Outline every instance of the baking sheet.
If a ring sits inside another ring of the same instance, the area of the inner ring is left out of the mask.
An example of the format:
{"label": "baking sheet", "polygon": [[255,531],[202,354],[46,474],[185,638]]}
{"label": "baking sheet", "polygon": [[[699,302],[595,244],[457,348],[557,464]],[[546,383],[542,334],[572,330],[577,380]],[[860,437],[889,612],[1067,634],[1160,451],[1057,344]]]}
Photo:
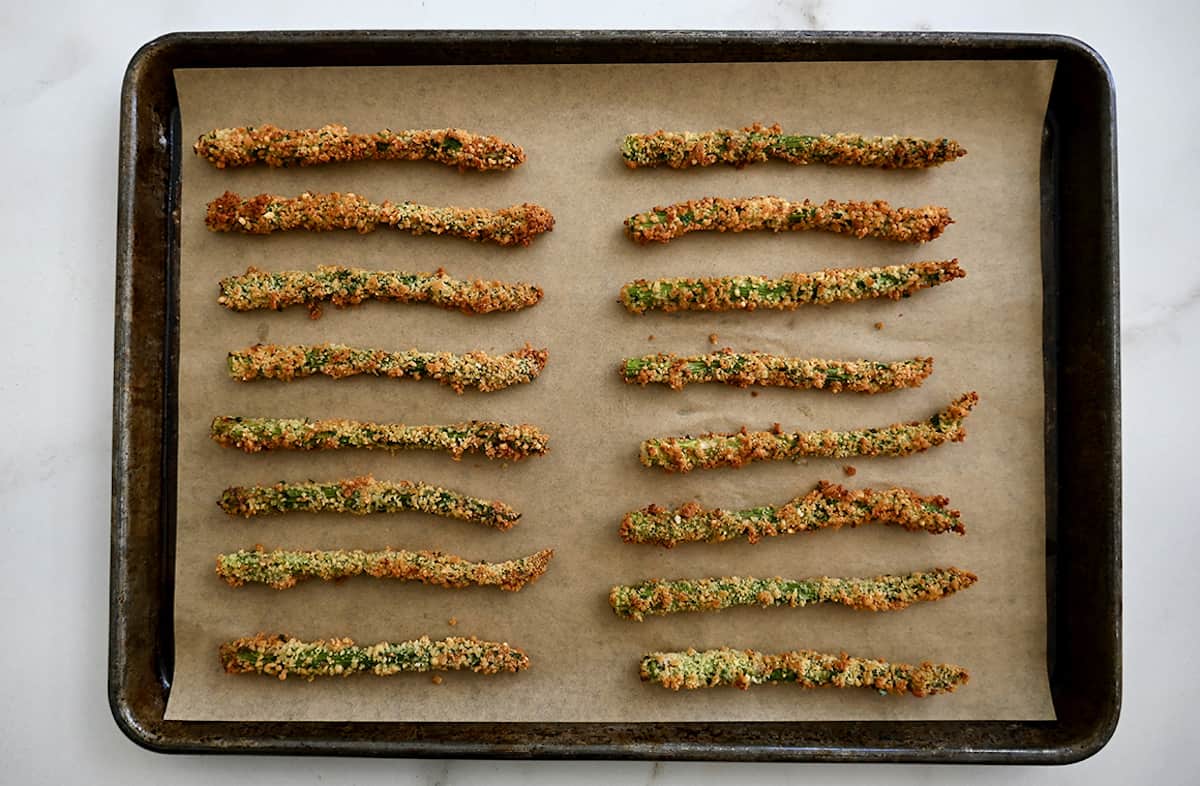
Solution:
{"label": "baking sheet", "polygon": [[[176,72],[185,142],[214,127],[268,122],[300,128],[341,121],[355,130],[456,126],[501,136],[525,146],[529,161],[509,173],[461,173],[432,164],[389,162],[289,170],[219,171],[187,152],[183,166],[175,673],[166,718],[196,720],[643,721],[873,719],[1052,719],[1045,663],[1043,428],[1038,173],[1041,132],[1053,62],[895,62],[193,70]],[[651,503],[738,507],[786,500],[811,489],[820,478],[856,487],[898,484],[948,496],[963,512],[968,536],[925,536],[880,526],[743,543],[682,545],[671,550],[621,544],[615,530],[623,512]],[[211,234],[203,225],[204,204],[227,188],[245,194],[341,190],[383,199],[497,207],[532,200],[555,212],[557,228],[522,250],[393,232],[244,236]],[[955,136],[971,153],[953,165],[925,172],[886,172],[770,164],[678,172],[625,169],[616,148],[625,132],[730,126],[757,120],[795,129]],[[978,572],[980,584],[945,601],[877,615],[840,608],[742,609],[631,622],[615,619],[605,602],[609,586],[648,578],[714,575],[863,575],[951,565]],[[454,276],[536,281],[547,289],[543,304],[520,313],[469,317],[428,307],[372,303],[310,321],[304,309],[234,315],[216,304],[216,280],[247,268],[306,269],[329,263],[428,271],[443,265]],[[969,276],[904,301],[842,305],[788,313],[629,315],[615,302],[619,285],[635,277],[787,272],[958,256]],[[921,701],[860,691],[801,691],[787,687],[671,693],[637,681],[636,664],[644,651],[721,645],[776,650],[804,647],[912,662],[926,659],[962,663],[973,677],[958,693]],[[843,428],[925,418],[971,388],[982,395],[964,442],[905,459],[858,459],[851,479],[830,459],[673,475],[639,467],[636,446],[646,436],[782,424],[787,429]],[[958,223],[923,248],[811,233],[688,236],[666,246],[638,247],[622,236],[621,220],[630,213],[690,197],[759,195],[890,200],[894,205],[944,204]],[[436,687],[427,675],[306,681],[225,676],[215,657],[220,641],[261,631],[286,631],[302,638],[349,636],[361,642],[472,634],[523,646],[534,663],[527,673],[489,678],[452,672]],[[430,453],[331,452],[246,455],[211,443],[207,427],[215,414],[328,417],[431,423],[481,418],[535,423],[551,434],[551,454],[509,465]],[[516,594],[485,588],[454,591],[364,578],[333,585],[313,580],[282,593],[263,587],[229,588],[212,574],[215,554],[257,544],[272,548],[435,548],[478,559],[500,560],[552,546],[557,556],[541,581]],[[371,379],[232,382],[225,373],[224,354],[259,341],[504,352],[528,342],[550,348],[550,363],[537,383],[495,393],[458,395],[435,383]],[[922,388],[879,396],[693,386],[682,392],[625,386],[614,371],[621,357],[659,351],[702,352],[720,346],[811,356],[895,359],[932,353],[935,372]],[[223,487],[280,481],[365,475],[420,480],[512,503],[525,517],[507,534],[418,514],[360,517],[300,514],[247,521],[229,519],[213,504]]]}

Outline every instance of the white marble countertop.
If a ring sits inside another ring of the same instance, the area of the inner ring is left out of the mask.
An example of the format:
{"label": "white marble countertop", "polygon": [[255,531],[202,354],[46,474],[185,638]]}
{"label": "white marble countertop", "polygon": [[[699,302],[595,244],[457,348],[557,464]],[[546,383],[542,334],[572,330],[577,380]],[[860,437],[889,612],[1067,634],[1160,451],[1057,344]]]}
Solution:
{"label": "white marble countertop", "polygon": [[[617,0],[576,9],[547,2],[357,3],[342,7],[304,0],[210,6],[139,1],[120,3],[5,4],[0,10],[0,121],[5,181],[0,191],[0,236],[8,238],[1,264],[8,284],[0,290],[0,319],[10,371],[0,376],[0,401],[11,418],[0,451],[0,602],[5,610],[7,644],[0,649],[0,783],[403,783],[407,784],[792,782],[802,779],[835,783],[1021,782],[1092,783],[1196,783],[1190,759],[1200,698],[1200,626],[1189,593],[1200,556],[1196,527],[1200,485],[1185,448],[1200,439],[1200,425],[1183,411],[1200,374],[1188,336],[1200,331],[1200,252],[1191,236],[1194,209],[1185,194],[1199,181],[1200,53],[1192,39],[1200,27],[1200,6],[1181,0],[1148,0],[1135,6],[1106,0],[972,2],[713,2],[658,4]],[[1123,336],[1125,685],[1123,718],[1110,745],[1082,764],[1064,768],[970,768],[617,763],[523,763],[164,756],[146,752],[125,739],[111,719],[106,698],[112,348],[118,100],[123,69],[138,45],[174,30],[398,28],[631,28],[1050,31],[1080,37],[1103,54],[1115,75],[1119,109]]]}

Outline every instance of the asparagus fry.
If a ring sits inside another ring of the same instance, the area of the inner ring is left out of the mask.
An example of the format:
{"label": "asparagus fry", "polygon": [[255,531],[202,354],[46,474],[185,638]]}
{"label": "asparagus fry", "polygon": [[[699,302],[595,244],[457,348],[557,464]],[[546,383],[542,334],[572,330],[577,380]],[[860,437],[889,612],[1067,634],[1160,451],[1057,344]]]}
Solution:
{"label": "asparagus fry", "polygon": [[368,160],[428,160],[465,170],[499,170],[513,168],[526,160],[523,150],[494,136],[483,136],[452,128],[428,130],[382,131],[372,134],[352,134],[346,126],[332,124],[316,129],[282,129],[270,124],[260,126],[216,129],[200,136],[194,147],[195,153],[219,168],[248,166],[263,162],[270,167],[305,166],[328,163]]}
{"label": "asparagus fry", "polygon": [[244,275],[221,278],[218,303],[236,312],[263,309],[281,310],[287,306],[304,304],[314,319],[321,317],[321,302],[329,300],[338,308],[359,304],[369,299],[407,303],[427,303],[449,310],[458,310],[467,314],[513,311],[536,305],[544,295],[541,288],[530,284],[478,280],[472,281],[453,279],[440,268],[434,273],[366,270],[339,266],[319,266],[315,272],[299,271],[266,272],[250,267]]}
{"label": "asparagus fry", "polygon": [[927,572],[916,572],[909,575],[884,575],[868,578],[757,579],[753,577],[734,577],[646,581],[636,585],[619,585],[612,588],[608,599],[617,617],[641,622],[645,615],[664,615],[680,612],[715,611],[736,606],[780,606],[799,607],[824,603],[836,603],[860,610],[899,610],[919,601],[934,601],[970,586],[978,580],[974,574],[954,568],[934,569]]}
{"label": "asparagus fry", "polygon": [[381,551],[344,550],[326,551],[298,551],[276,550],[268,553],[260,547],[216,556],[216,573],[234,588],[249,582],[263,583],[279,590],[291,588],[300,580],[316,576],[327,581],[365,574],[377,578],[391,578],[451,588],[460,588],[472,585],[497,586],[506,591],[518,591],[526,584],[534,581],[544,573],[554,552],[548,549],[517,559],[497,563],[473,562],[457,556],[434,551],[385,550]]}
{"label": "asparagus fry", "polygon": [[863,360],[851,361],[793,358],[757,352],[736,353],[729,347],[714,353],[682,357],[669,352],[623,360],[619,370],[626,383],[636,384],[662,383],[677,391],[690,383],[718,382],[743,388],[751,385],[824,389],[836,393],[843,391],[878,393],[919,386],[932,371],[933,358],[923,357],[889,363]]}
{"label": "asparagus fry", "polygon": [[878,267],[827,269],[811,273],[794,273],[775,278],[756,276],[738,276],[699,278],[667,278],[654,280],[638,279],[622,287],[620,299],[629,312],[640,314],[653,309],[666,311],[793,310],[805,304],[827,305],[837,302],[851,302],[884,297],[897,300],[915,292],[966,276],[955,259]]}
{"label": "asparagus fry", "polygon": [[467,453],[481,453],[489,458],[516,461],[528,456],[545,454],[548,437],[535,426],[506,424],[488,421],[475,421],[445,425],[407,426],[401,423],[377,423],[347,420],[328,420],[253,418],[217,416],[211,426],[212,439],[223,446],[239,448],[249,453],[278,449],[315,450],[350,448],[383,449],[419,449],[448,451],[456,461]]}
{"label": "asparagus fry", "polygon": [[951,692],[969,680],[968,671],[956,665],[925,662],[916,667],[906,664],[824,653],[808,650],[800,650],[777,654],[766,654],[752,650],[723,648],[699,652],[693,649],[682,652],[656,652],[645,655],[641,661],[640,674],[642,681],[651,681],[673,690],[731,685],[744,690],[753,685],[768,683],[795,683],[806,688],[830,685],[838,688],[857,687],[873,688],[881,694],[911,694],[917,697]]}
{"label": "asparagus fry", "polygon": [[330,512],[360,515],[414,511],[477,523],[503,530],[510,529],[520,518],[520,514],[503,502],[477,498],[420,482],[400,481],[396,482],[376,481],[371,475],[329,483],[278,483],[271,486],[229,487],[223,493],[217,505],[229,515],[247,517],[293,512]]}
{"label": "asparagus fry", "polygon": [[858,456],[907,456],[945,443],[962,441],[966,435],[963,421],[978,401],[978,394],[971,392],[961,396],[929,420],[848,431],[783,432],[778,425],[771,431],[741,432],[719,434],[709,433],[696,437],[670,437],[646,440],[641,444],[640,459],[644,466],[661,468],[670,472],[687,472],[697,468],[740,467],[755,460],[793,460],[808,456],[834,458]]}
{"label": "asparagus fry", "polygon": [[254,673],[276,676],[282,681],[292,674],[310,681],[319,676],[345,676],[368,671],[382,677],[402,672],[424,672],[468,669],[476,673],[491,674],[520,671],[529,668],[529,659],[523,650],[503,643],[460,637],[432,640],[427,637],[396,643],[382,642],[369,647],[358,646],[349,638],[304,642],[284,634],[260,635],[238,639],[220,645],[219,656],[226,674]]}
{"label": "asparagus fry", "polygon": [[675,509],[652,505],[625,515],[619,528],[623,542],[653,544],[670,548],[681,542],[721,542],[743,538],[756,544],[761,538],[876,523],[901,527],[912,532],[924,531],[932,534],[965,533],[959,511],[949,507],[949,500],[942,496],[921,496],[906,488],[849,490],[839,485],[820,480],[817,488],[781,506],[766,505],[739,511],[703,508],[694,501]]}
{"label": "asparagus fry", "polygon": [[921,243],[937,238],[953,222],[946,207],[893,208],[883,199],[872,202],[829,200],[820,205],[807,199],[800,202],[791,202],[775,196],[759,196],[744,198],[709,197],[665,206],[656,206],[651,211],[633,215],[625,220],[626,232],[631,239],[643,244],[653,241],[665,243],[690,232],[703,231],[736,232],[761,230],[784,231],[815,230],[902,242]]}
{"label": "asparagus fry", "polygon": [[396,352],[374,349],[361,349],[335,344],[281,346],[257,344],[240,352],[229,352],[228,363],[231,376],[238,381],[249,381],[260,378],[287,380],[321,374],[337,379],[362,374],[394,378],[433,379],[450,386],[459,394],[469,387],[485,392],[500,390],[513,385],[532,382],[543,371],[548,355],[547,350],[533,348],[528,344],[522,349],[499,356],[492,356],[480,351],[459,355],[446,352],[422,352],[415,350]]}
{"label": "asparagus fry", "polygon": [[678,169],[723,163],[741,167],[773,158],[799,165],[814,163],[894,169],[910,169],[936,166],[965,155],[967,151],[954,140],[945,138],[927,139],[900,136],[872,137],[846,133],[810,135],[784,134],[778,123],[768,127],[756,123],[739,131],[723,129],[703,133],[658,131],[652,134],[632,134],[625,137],[622,146],[622,155],[629,168],[667,166]]}
{"label": "asparagus fry", "polygon": [[212,421],[211,440],[228,448],[239,448],[251,454],[265,450],[337,450],[341,448],[437,450],[447,451],[457,462],[465,454],[479,454],[508,461],[519,461],[524,457],[545,455],[547,437],[538,427],[526,425],[514,426],[488,420],[476,420],[441,426],[407,426],[403,424],[385,424],[356,420],[323,420],[264,418],[238,418],[228,415],[217,415]]}
{"label": "asparagus fry", "polygon": [[502,246],[528,245],[534,237],[553,228],[554,219],[551,213],[538,205],[526,203],[495,211],[482,208],[436,207],[406,201],[398,204],[388,201],[373,203],[366,198],[352,193],[302,194],[294,199],[265,193],[246,199],[228,191],[208,204],[206,222],[211,231],[260,234],[297,229],[324,231],[339,229],[354,229],[361,233],[371,232],[380,224],[415,234],[445,234],[480,241],[490,241]]}

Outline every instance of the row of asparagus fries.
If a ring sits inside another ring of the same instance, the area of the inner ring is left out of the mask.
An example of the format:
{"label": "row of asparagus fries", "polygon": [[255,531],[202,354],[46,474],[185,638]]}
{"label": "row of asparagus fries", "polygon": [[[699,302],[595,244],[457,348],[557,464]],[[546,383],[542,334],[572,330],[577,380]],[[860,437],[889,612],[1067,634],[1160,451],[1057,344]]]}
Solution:
{"label": "row of asparagus fries", "polygon": [[[652,505],[624,515],[617,532],[626,543],[672,547],[678,543],[747,540],[878,523],[931,534],[966,531],[947,499],[901,488],[849,490],[823,481],[814,490],[789,502],[736,511]],[[212,231],[260,234],[291,230],[371,232],[382,225],[416,234],[443,234],[506,246],[525,246],[555,225],[551,212],[529,202],[497,210],[372,201],[354,193],[240,196],[228,191],[209,204],[205,221]],[[612,588],[608,598],[615,614],[624,619],[744,606],[844,605],[855,609],[898,610],[969,588],[977,576],[956,568],[935,568],[910,574],[860,577],[656,579]],[[456,279],[440,268],[432,273],[322,266],[313,271],[248,271],[221,280],[218,303],[236,312],[304,305],[315,320],[327,302],[341,309],[371,300],[432,305],[469,314],[515,311],[538,305],[544,292],[536,284]],[[955,259],[782,275],[634,280],[621,288],[618,301],[630,312],[794,310],[802,306],[901,297],[966,276]],[[526,160],[520,146],[456,129],[354,134],[341,125],[318,129],[290,130],[267,126],[215,130],[200,137],[194,151],[219,168],[264,164],[275,167],[367,160],[426,160],[475,171],[511,169]],[[744,166],[767,160],[912,170],[952,161],[967,152],[952,140],[849,135],[797,135],[757,124],[744,129],[627,135],[620,150],[628,167]],[[625,219],[625,234],[636,243],[669,242],[692,231],[820,231],[912,243],[935,240],[953,221],[944,207],[894,208],[884,201],[796,201],[762,196],[732,199],[711,197],[658,207]],[[638,452],[642,465],[677,472],[813,457],[904,456],[965,437],[963,422],[979,399],[972,391],[927,419],[844,431],[747,431],[647,438]],[[258,345],[228,353],[229,375],[239,382],[362,375],[435,380],[461,394],[469,388],[485,394],[536,380],[548,361],[548,351],[527,345],[505,354],[398,351],[336,344]],[[215,443],[253,453],[272,450],[419,449],[513,461],[546,453],[549,437],[534,425],[483,421],[426,425],[354,421],[217,416],[210,429]],[[776,682],[870,688],[919,696],[950,691],[967,680],[967,671],[950,664],[909,665],[804,650],[775,654],[725,649],[647,653],[640,662],[640,677],[672,689]],[[266,550],[261,547],[218,555],[216,573],[233,587],[255,582],[284,590],[307,578],[333,580],[362,575],[456,588],[479,584],[516,592],[546,572],[552,550],[492,564],[434,551]],[[288,677],[467,669],[486,674],[526,669],[530,659],[517,647],[470,638],[421,639],[362,647],[347,638],[305,642],[283,635],[261,634],[226,643],[219,651],[225,671]],[[728,349],[688,356],[663,353],[622,359],[616,371],[629,384],[662,384],[673,390],[700,383],[880,393],[919,386],[933,371],[932,357],[890,361],[802,358]],[[232,517],[330,511],[358,515],[415,511],[508,531],[521,517],[510,505],[421,483],[360,478],[226,489],[217,504]]]}
{"label": "row of asparagus fries", "polygon": [[[828,430],[787,432],[781,429],[660,437],[642,441],[638,457],[643,465],[677,473],[721,467],[739,467],[754,461],[792,461],[808,457],[845,458],[860,456],[908,456],[948,442],[962,441],[966,434],[963,422],[979,399],[973,391],[962,396],[928,419],[885,426],[839,431]],[[510,462],[546,454],[550,437],[534,425],[479,421],[439,425],[413,425],[338,419],[322,420],[217,416],[211,424],[211,438],[220,445],[254,453],[273,450],[331,450],[351,448],[395,450],[416,449],[448,452],[456,460],[469,453]]]}

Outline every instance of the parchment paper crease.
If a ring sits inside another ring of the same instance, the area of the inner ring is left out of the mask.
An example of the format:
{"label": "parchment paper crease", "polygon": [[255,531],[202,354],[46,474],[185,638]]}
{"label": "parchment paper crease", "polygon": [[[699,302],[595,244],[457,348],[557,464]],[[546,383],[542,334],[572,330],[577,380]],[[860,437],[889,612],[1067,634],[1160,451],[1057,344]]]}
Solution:
{"label": "parchment paper crease", "polygon": [[[184,145],[211,128],[269,122],[288,128],[341,122],[358,131],[457,126],[524,145],[529,160],[511,173],[462,173],[433,164],[386,162],[299,169],[218,171],[185,149],[182,173],[181,344],[175,670],[167,718],[200,720],[591,721],[1053,718],[1045,662],[1043,386],[1038,172],[1041,130],[1054,64],[1026,62],[886,62],[177,71]],[[856,487],[899,484],[947,496],[962,510],[968,535],[927,536],[879,526],[742,543],[683,545],[671,550],[621,544],[616,529],[623,512],[651,503],[738,507],[785,501],[812,488],[820,478]],[[524,250],[381,230],[369,235],[289,233],[265,237],[211,234],[203,225],[204,204],[228,188],[242,194],[348,190],[374,198],[495,207],[531,200],[554,211],[557,228]],[[686,171],[626,170],[617,143],[625,132],[739,126],[757,120],[794,130],[952,136],[969,148],[968,157],[930,172],[887,172],[779,164]],[[951,565],[977,572],[979,585],[947,600],[886,614],[832,608],[732,610],[629,622],[616,619],[605,602],[609,586],[653,577],[867,575]],[[855,477],[843,477],[842,462],[820,460],[673,476],[639,467],[636,447],[647,436],[739,428],[836,429],[925,418],[968,389],[981,393],[966,441],[911,458],[859,460]],[[906,299],[777,313],[629,315],[615,302],[619,286],[636,277],[786,272],[959,257],[969,277]],[[217,279],[247,269],[308,269],[331,263],[538,282],[547,290],[543,304],[521,313],[470,317],[429,307],[374,303],[309,320],[305,310],[232,314],[216,304]],[[643,651],[722,645],[776,651],[804,647],[910,662],[948,660],[968,667],[972,681],[954,695],[926,699],[774,686],[673,693],[638,682],[635,665]],[[811,233],[686,236],[666,246],[637,247],[622,235],[622,218],[652,206],[707,195],[890,200],[895,205],[946,204],[957,222],[940,239],[921,247]],[[305,638],[348,636],[362,642],[471,634],[521,645],[533,661],[529,672],[493,678],[453,672],[437,687],[426,674],[316,681],[225,676],[217,661],[220,641],[261,631],[283,631]],[[208,423],[216,415],[339,417],[428,424],[482,418],[537,424],[551,434],[551,454],[509,466],[430,453],[339,452],[246,454],[211,443]],[[478,559],[506,559],[551,546],[557,554],[541,581],[515,595],[488,588],[456,591],[363,578],[334,585],[315,580],[283,593],[259,586],[232,590],[214,575],[214,556],[258,543],[270,548],[436,548]],[[550,348],[550,365],[535,384],[485,395],[457,395],[436,383],[372,379],[233,382],[225,370],[225,353],[258,342],[315,343],[324,341],[394,349],[506,352],[527,342]],[[706,352],[716,345],[816,357],[898,359],[932,353],[935,373],[920,389],[875,396],[693,386],[682,392],[625,386],[614,371],[621,357],[659,351]],[[420,480],[511,503],[525,516],[508,534],[419,514],[370,516],[295,515],[246,521],[229,519],[213,503],[227,485],[365,475]]]}

